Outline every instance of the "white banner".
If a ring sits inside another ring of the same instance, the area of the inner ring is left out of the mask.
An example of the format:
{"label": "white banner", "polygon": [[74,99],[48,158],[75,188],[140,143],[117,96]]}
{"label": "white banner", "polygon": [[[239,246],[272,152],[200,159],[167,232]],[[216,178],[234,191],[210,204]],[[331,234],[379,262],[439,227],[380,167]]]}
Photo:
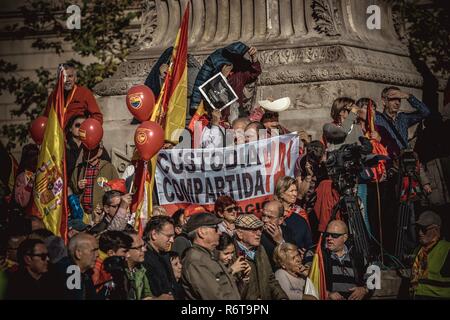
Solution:
{"label": "white banner", "polygon": [[278,178],[286,175],[293,176],[295,164],[299,155],[299,139],[296,133],[289,134],[239,145],[224,148],[206,149],[178,149],[160,150],[156,170],[156,183],[160,205],[168,205],[194,203],[205,205],[213,205],[217,198],[222,195],[229,195],[239,203],[240,201],[251,202],[255,199],[273,195],[276,182]]}

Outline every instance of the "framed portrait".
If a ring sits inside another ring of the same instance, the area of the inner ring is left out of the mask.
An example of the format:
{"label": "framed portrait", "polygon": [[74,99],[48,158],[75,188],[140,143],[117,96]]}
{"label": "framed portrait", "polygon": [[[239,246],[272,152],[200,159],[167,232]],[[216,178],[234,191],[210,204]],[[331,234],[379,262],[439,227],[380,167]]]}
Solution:
{"label": "framed portrait", "polygon": [[238,97],[223,75],[223,74],[219,72],[204,83],[199,87],[199,89],[203,97],[213,109],[221,110],[227,107],[233,103],[238,100]]}

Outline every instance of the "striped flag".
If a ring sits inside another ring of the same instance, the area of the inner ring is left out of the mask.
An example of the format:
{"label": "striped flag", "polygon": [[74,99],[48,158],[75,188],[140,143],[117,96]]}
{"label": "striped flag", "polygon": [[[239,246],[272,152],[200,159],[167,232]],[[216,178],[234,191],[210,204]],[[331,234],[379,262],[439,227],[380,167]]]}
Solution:
{"label": "striped flag", "polygon": [[67,194],[67,187],[65,161],[65,140],[63,127],[64,119],[64,75],[62,66],[59,67],[57,85],[51,106],[43,140],[39,155],[33,193],[35,204],[42,218],[46,228],[62,238],[67,242],[67,221],[68,217]]}
{"label": "striped flag", "polygon": [[366,136],[370,138],[371,132],[372,134],[375,130],[375,115],[371,99],[370,98],[368,104],[367,108],[366,125]]}
{"label": "striped flag", "polygon": [[306,280],[306,286],[305,284],[304,294],[312,296],[319,300],[327,300],[327,295],[326,282],[324,265],[323,261],[322,244],[323,235],[321,235],[313,259],[312,265],[308,276]]}
{"label": "striped flag", "polygon": [[142,236],[144,227],[146,223],[149,216],[148,209],[148,203],[149,195],[147,194],[150,189],[150,178],[146,161],[138,160],[136,164],[135,177],[134,182],[137,189],[133,196],[132,201],[131,208],[131,212],[135,213],[135,222],[134,227],[138,232],[140,236]]}
{"label": "striped flag", "polygon": [[[188,38],[189,14],[189,3],[185,10],[173,49],[171,62],[159,96],[152,114],[149,120],[158,122],[163,128],[165,132],[165,140],[177,144],[182,129],[185,128],[187,104],[187,60]],[[147,170],[137,171],[135,177],[136,185],[142,187],[139,189],[140,195],[133,198],[132,208],[136,208],[135,215],[135,227],[137,231],[142,230],[146,212],[149,219],[153,211],[152,197],[154,186],[154,180],[156,169],[157,155],[150,160],[150,167],[151,173]],[[139,173],[142,177],[137,177]]]}
{"label": "striped flag", "polygon": [[[371,138],[372,133],[376,132],[375,123],[375,111],[371,99],[369,99],[367,110],[366,122],[365,126],[366,132],[366,137],[370,139],[373,148],[372,153],[375,154],[386,156],[388,155],[386,147],[376,140]],[[380,181],[380,180],[386,172],[386,160],[380,160],[376,166],[371,169],[374,175],[374,181]]]}

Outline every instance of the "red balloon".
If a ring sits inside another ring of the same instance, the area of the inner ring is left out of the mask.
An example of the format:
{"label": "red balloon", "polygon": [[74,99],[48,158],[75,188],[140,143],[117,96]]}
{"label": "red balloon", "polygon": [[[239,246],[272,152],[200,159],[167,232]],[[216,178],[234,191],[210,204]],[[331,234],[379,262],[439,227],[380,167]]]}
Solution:
{"label": "red balloon", "polygon": [[103,129],[101,123],[97,120],[93,118],[89,118],[82,122],[80,127],[79,132],[80,139],[84,145],[88,150],[92,150],[96,148],[102,140],[103,134]]}
{"label": "red balloon", "polygon": [[136,130],[134,139],[136,147],[140,155],[143,160],[148,161],[163,147],[164,143],[164,132],[162,128],[158,123],[151,121],[144,121]]}
{"label": "red balloon", "polygon": [[33,120],[32,122],[29,129],[30,134],[32,138],[35,142],[36,144],[41,145],[43,141],[44,137],[45,129],[48,118],[44,116],[40,116]]}
{"label": "red balloon", "polygon": [[150,118],[155,104],[155,98],[154,94],[150,88],[145,85],[136,85],[128,90],[126,98],[126,102],[128,109],[135,118],[141,122],[146,121]]}

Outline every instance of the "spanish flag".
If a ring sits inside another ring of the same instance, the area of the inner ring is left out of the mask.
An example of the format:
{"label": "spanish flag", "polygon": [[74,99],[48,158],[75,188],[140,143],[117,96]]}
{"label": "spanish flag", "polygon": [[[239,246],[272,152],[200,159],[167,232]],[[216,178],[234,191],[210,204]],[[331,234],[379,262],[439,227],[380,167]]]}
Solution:
{"label": "spanish flag", "polygon": [[327,300],[327,295],[326,282],[324,265],[323,260],[322,247],[322,243],[323,235],[321,235],[313,259],[312,265],[308,276],[306,282],[304,293],[306,295],[312,296],[319,300]]}
{"label": "spanish flag", "polygon": [[[366,125],[365,130],[366,128],[366,137],[370,139],[373,149],[371,153],[386,156],[388,156],[388,153],[386,147],[376,140],[371,138],[372,133],[376,132],[375,123],[375,111],[371,100],[369,100],[367,108]],[[386,160],[380,160],[376,166],[371,169],[374,175],[374,180],[379,181],[385,175],[386,171]]]}
{"label": "spanish flag", "polygon": [[[150,119],[154,121],[157,120],[161,124],[165,131],[165,140],[177,144],[182,129],[185,128],[187,104],[187,60],[188,38],[189,10],[189,5],[187,5],[183,17],[179,31],[177,35],[172,54],[171,64],[170,64],[154,113]],[[159,119],[155,119],[157,115]]]}
{"label": "spanish flag", "polygon": [[[176,39],[169,68],[158,99],[152,114],[149,120],[158,122],[163,128],[165,132],[165,140],[177,144],[180,134],[185,127],[187,104],[187,60],[188,38],[189,14],[189,3],[185,10],[179,30]],[[145,164],[138,164],[136,172],[136,184],[138,187],[137,195],[133,200],[132,209],[135,214],[135,229],[139,232],[142,230],[146,212],[149,219],[153,211],[152,200],[157,159],[157,155],[151,159],[150,165],[151,175],[149,176],[146,163],[144,169],[139,168]]]}
{"label": "spanish flag", "polygon": [[63,127],[64,119],[64,76],[62,66],[59,66],[56,93],[53,98],[46,127],[45,132],[38,159],[38,163],[33,190],[33,195],[36,207],[40,214],[47,229],[51,231],[56,235],[62,237],[67,243],[67,221],[68,217],[67,194],[67,187],[65,161],[65,140]]}
{"label": "spanish flag", "polygon": [[131,210],[135,215],[135,222],[134,227],[138,232],[141,237],[143,234],[143,230],[147,221],[149,217],[149,212],[148,199],[152,199],[149,197],[148,190],[150,190],[150,183],[151,181],[148,169],[148,163],[142,160],[138,160],[136,163],[135,178],[135,185],[137,189],[133,196],[131,206]]}

